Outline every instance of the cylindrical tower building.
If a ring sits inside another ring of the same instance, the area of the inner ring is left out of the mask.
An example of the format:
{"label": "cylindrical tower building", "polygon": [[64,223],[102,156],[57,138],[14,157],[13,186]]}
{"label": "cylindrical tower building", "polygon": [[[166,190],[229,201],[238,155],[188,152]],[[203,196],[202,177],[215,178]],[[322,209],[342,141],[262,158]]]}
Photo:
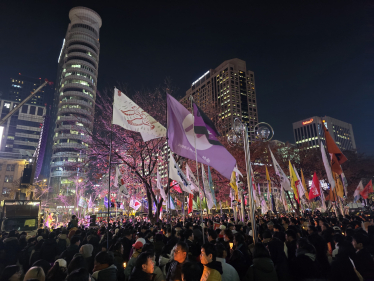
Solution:
{"label": "cylindrical tower building", "polygon": [[64,192],[60,189],[64,186],[75,186],[77,178],[80,177],[77,167],[77,163],[82,162],[85,156],[89,138],[87,131],[92,131],[93,127],[96,94],[100,47],[99,38],[99,33],[102,21],[99,15],[93,10],[83,7],[76,7],[70,10],[69,15],[70,22],[59,58],[59,65],[54,102],[55,122],[50,171],[50,184],[55,191]]}

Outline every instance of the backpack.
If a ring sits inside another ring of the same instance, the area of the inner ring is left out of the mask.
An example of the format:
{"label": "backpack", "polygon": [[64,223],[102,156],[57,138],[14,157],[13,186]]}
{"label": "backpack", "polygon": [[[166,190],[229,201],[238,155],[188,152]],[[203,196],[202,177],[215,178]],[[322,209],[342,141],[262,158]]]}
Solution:
{"label": "backpack", "polygon": [[57,254],[59,255],[64,251],[67,249],[67,244],[66,239],[58,239],[57,246]]}

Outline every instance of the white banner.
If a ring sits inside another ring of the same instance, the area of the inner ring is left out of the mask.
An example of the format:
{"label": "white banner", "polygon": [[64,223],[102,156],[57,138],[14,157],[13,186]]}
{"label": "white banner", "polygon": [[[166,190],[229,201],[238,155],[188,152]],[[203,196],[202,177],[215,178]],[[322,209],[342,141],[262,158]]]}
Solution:
{"label": "white banner", "polygon": [[113,120],[112,123],[120,126],[128,130],[138,132],[141,134],[144,141],[148,141],[153,139],[162,137],[166,137],[166,128],[158,122],[151,116],[142,109],[122,92],[115,88],[114,91],[113,116]]}

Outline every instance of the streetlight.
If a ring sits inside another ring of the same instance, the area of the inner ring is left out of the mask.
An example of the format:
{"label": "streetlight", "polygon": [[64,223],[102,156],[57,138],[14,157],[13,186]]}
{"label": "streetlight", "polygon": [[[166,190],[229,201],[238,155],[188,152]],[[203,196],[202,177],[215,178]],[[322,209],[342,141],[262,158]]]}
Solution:
{"label": "streetlight", "polygon": [[262,122],[255,125],[252,131],[249,131],[247,126],[239,119],[235,117],[232,128],[228,134],[228,142],[230,146],[236,146],[244,144],[245,158],[247,174],[248,194],[249,208],[250,216],[252,227],[252,231],[254,242],[255,243],[257,239],[257,235],[255,219],[255,209],[253,197],[252,178],[251,173],[250,150],[248,135],[248,132],[255,132],[258,138],[264,141],[269,141],[273,138],[274,134],[274,130],[269,124]]}

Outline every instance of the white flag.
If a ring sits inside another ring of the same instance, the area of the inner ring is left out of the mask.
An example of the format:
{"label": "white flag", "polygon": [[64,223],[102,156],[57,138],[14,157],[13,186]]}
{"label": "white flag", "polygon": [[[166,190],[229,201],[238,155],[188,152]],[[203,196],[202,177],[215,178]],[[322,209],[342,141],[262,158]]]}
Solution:
{"label": "white flag", "polygon": [[273,162],[274,170],[275,168],[275,173],[279,176],[281,184],[285,190],[290,191],[291,191],[291,189],[290,182],[288,178],[284,172],[275,158],[269,146],[270,154],[271,152],[271,157]]}
{"label": "white flag", "polygon": [[258,191],[260,198],[261,196],[261,191],[259,183],[258,184],[257,188],[258,186]]}
{"label": "white flag", "polygon": [[161,180],[158,169],[157,170],[157,187],[160,191],[160,194],[164,201],[168,200],[167,199],[165,192],[161,184]]}
{"label": "white flag", "polygon": [[134,199],[131,199],[130,202],[129,207],[133,208],[134,210],[138,210],[140,208],[141,204],[138,200]]}
{"label": "white flag", "polygon": [[188,193],[193,194],[191,190],[191,184],[190,182],[181,170],[179,166],[175,161],[174,157],[170,154],[169,169],[169,175],[170,179],[177,181],[182,189],[183,190]]}
{"label": "white flag", "polygon": [[205,194],[207,201],[208,209],[211,209],[214,205],[213,198],[211,192],[210,186],[209,185],[209,181],[205,172],[205,170],[203,164],[201,164],[202,174],[203,183]]}
{"label": "white flag", "polygon": [[186,162],[186,176],[189,181],[190,181],[191,185],[191,189],[196,191],[200,191],[200,189],[197,181],[188,164]]}
{"label": "white flag", "polygon": [[237,178],[238,176],[239,174],[242,178],[244,176],[242,174],[237,167],[237,165],[235,166],[233,171],[236,172]]}
{"label": "white flag", "polygon": [[354,200],[356,201],[358,200],[360,196],[360,192],[363,191],[364,187],[362,181],[360,181],[355,191],[353,197],[354,195]]}
{"label": "white flag", "polygon": [[305,191],[302,185],[302,182],[298,173],[294,165],[293,164],[293,168],[297,177],[298,181],[297,188],[299,195],[300,200],[304,194],[305,196]]}
{"label": "white flag", "polygon": [[330,163],[329,161],[330,157],[327,157],[326,152],[322,143],[323,142],[320,142],[321,152],[323,161],[327,176],[328,180],[330,184],[330,188],[333,189],[335,188],[335,181],[332,174]]}
{"label": "white flag", "polygon": [[267,205],[264,199],[262,199],[261,206],[261,208],[262,214],[266,214],[268,211],[269,210]]}
{"label": "white flag", "polygon": [[148,141],[153,139],[162,137],[166,137],[166,128],[158,122],[151,116],[142,109],[122,92],[115,88],[114,91],[113,116],[113,120],[112,123],[120,126],[128,130],[138,132],[142,135],[143,141]]}
{"label": "white flag", "polygon": [[281,193],[281,199],[284,206],[286,212],[287,210],[287,213],[289,209],[288,206],[287,201],[285,196],[285,192],[282,186],[280,187]]}

